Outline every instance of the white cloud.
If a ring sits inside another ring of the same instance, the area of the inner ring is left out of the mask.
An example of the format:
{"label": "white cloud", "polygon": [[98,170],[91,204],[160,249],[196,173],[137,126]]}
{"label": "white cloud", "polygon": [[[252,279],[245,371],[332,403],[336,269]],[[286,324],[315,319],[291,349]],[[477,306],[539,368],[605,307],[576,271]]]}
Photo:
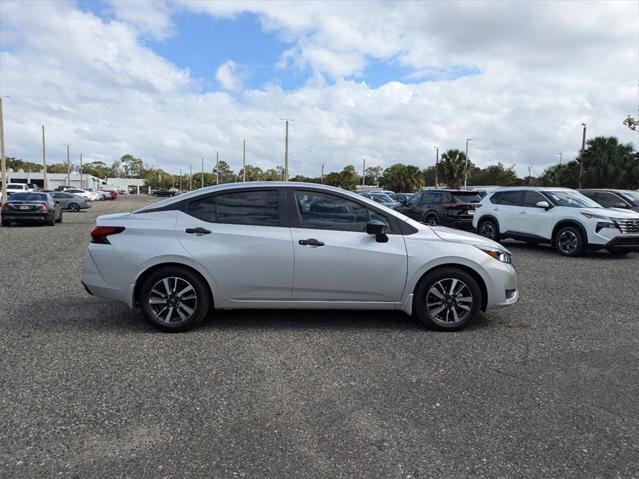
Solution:
{"label": "white cloud", "polygon": [[[210,170],[216,149],[237,171],[241,163],[241,139],[248,138],[248,161],[266,168],[282,163],[284,126],[279,118],[290,117],[291,174],[318,175],[322,161],[330,171],[367,158],[369,164],[389,165],[398,161],[426,166],[434,163],[434,148],[462,148],[466,137],[471,137],[470,158],[482,166],[499,161],[525,174],[530,163],[538,174],[562,152],[566,161],[579,150],[582,120],[588,123],[589,135],[614,135],[629,143],[637,138],[621,124],[624,116],[636,110],[636,13],[634,3],[589,4],[587,10],[574,3],[433,3],[295,2],[287,4],[272,2],[237,3],[199,2],[159,7],[163,11],[186,9],[229,18],[248,10],[259,15],[264,26],[292,42],[280,68],[308,66],[316,76],[303,87],[290,93],[272,85],[253,90],[241,90],[245,68],[231,60],[219,66],[215,77],[225,91],[203,93],[189,74],[145,47],[140,37],[147,34],[162,35],[164,28],[145,27],[122,12],[107,22],[68,3],[41,3],[35,10],[23,2],[2,2],[0,74],[1,94],[12,96],[4,103],[7,155],[38,161],[40,124],[47,125],[49,162],[62,161],[65,143],[71,143],[72,155],[109,162],[129,152],[156,166],[185,171],[204,154]],[[342,79],[363,72],[370,58],[391,58],[426,75],[457,65],[478,66],[482,73],[457,79],[406,84],[395,81],[374,89],[363,82]]]}
{"label": "white cloud", "polygon": [[164,0],[137,0],[133,1],[117,0],[111,0],[110,3],[116,18],[133,26],[139,33],[151,35],[154,38],[161,40],[166,39],[174,33],[173,24],[170,17],[170,12],[168,7]]}
{"label": "white cloud", "polygon": [[232,60],[227,60],[216,69],[215,77],[221,87],[225,90],[236,92],[241,90],[243,86],[244,76],[245,76],[243,67]]}

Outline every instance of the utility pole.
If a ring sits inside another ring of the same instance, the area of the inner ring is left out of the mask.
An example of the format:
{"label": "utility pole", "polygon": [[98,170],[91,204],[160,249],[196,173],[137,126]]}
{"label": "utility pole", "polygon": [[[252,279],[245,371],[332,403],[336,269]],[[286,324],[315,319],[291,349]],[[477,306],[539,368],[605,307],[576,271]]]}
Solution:
{"label": "utility pole", "polygon": [[48,186],[48,180],[47,173],[46,160],[45,137],[45,128],[43,124],[42,129],[42,152],[43,174],[43,183],[44,189],[49,189]]}
{"label": "utility pole", "polygon": [[246,182],[246,141],[244,138],[243,143],[243,182]]}
{"label": "utility pole", "polygon": [[2,195],[1,202],[7,202],[7,179],[6,162],[4,144],[4,130],[3,117],[2,102],[2,98],[0,95],[0,155],[1,159],[2,181]]}
{"label": "utility pole", "polygon": [[438,185],[438,166],[439,152],[439,148],[436,146],[433,147],[436,149],[436,153],[435,172],[435,186],[437,189]]}
{"label": "utility pole", "polygon": [[366,160],[363,156],[362,158],[363,163],[362,170],[362,186],[365,186],[365,168]]}
{"label": "utility pole", "polygon": [[466,138],[466,146],[465,150],[466,162],[464,178],[464,189],[468,188],[467,187],[468,166],[469,164],[468,151],[468,147],[469,141],[472,141],[472,138],[468,138],[467,140]]}
{"label": "utility pole", "polygon": [[579,165],[580,163],[579,174],[579,189],[581,189],[583,185],[584,168],[585,154],[586,129],[586,124],[582,122],[583,129],[582,140],[580,160]]}
{"label": "utility pole", "polygon": [[321,173],[320,182],[323,183],[324,173],[325,163],[322,163],[321,166]]}
{"label": "utility pole", "polygon": [[218,167],[219,163],[219,151],[216,151],[216,162],[214,171],[216,175],[216,185],[217,185],[221,182],[218,180],[220,180]]}
{"label": "utility pole", "polygon": [[71,166],[69,154],[69,149],[70,145],[68,144],[66,144],[66,152],[67,172],[67,186],[70,186],[70,180]]}
{"label": "utility pole", "polygon": [[191,162],[189,172],[190,170],[189,177],[189,191],[192,191],[192,164]]}
{"label": "utility pole", "polygon": [[202,156],[201,161],[201,188],[205,187],[204,186],[204,160]]}
{"label": "utility pole", "polygon": [[179,185],[180,193],[182,190],[182,171],[180,167],[179,172]]}
{"label": "utility pole", "polygon": [[563,152],[558,152],[557,154],[559,157],[559,165],[563,164],[562,163]]}
{"label": "utility pole", "polygon": [[288,149],[289,127],[289,121],[293,121],[292,120],[283,118],[280,120],[285,121],[285,144],[284,167],[284,176],[283,180],[287,182],[289,177],[288,170]]}
{"label": "utility pole", "polygon": [[80,153],[80,164],[79,168],[80,180],[80,189],[83,189],[83,173],[82,169],[83,163],[83,155],[84,154]]}

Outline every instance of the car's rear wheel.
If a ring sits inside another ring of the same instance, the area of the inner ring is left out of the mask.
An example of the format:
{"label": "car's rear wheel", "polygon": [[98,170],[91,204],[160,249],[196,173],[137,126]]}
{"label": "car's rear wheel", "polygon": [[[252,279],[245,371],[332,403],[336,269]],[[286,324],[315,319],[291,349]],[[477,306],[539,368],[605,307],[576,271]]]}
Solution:
{"label": "car's rear wheel", "polygon": [[50,219],[47,219],[46,224],[48,226],[55,226],[56,221],[55,216],[55,212],[51,215]]}
{"label": "car's rear wheel", "polygon": [[420,281],[415,291],[414,302],[414,307],[417,317],[429,328],[441,331],[457,331],[465,328],[478,316],[482,302],[482,294],[480,286],[474,278],[465,271],[455,268],[443,268],[430,273]]}
{"label": "car's rear wheel", "polygon": [[80,206],[76,203],[70,203],[68,207],[69,211],[73,212],[77,212],[80,211]]}
{"label": "car's rear wheel", "polygon": [[439,222],[438,217],[434,214],[429,214],[425,217],[424,222],[425,224],[431,226],[435,226],[439,224]]}
{"label": "car's rear wheel", "polygon": [[571,225],[567,225],[558,230],[555,237],[555,246],[560,253],[565,256],[573,257],[582,255],[586,248],[585,240],[580,230],[576,227]]}
{"label": "car's rear wheel", "polygon": [[495,241],[499,241],[499,227],[496,221],[492,219],[481,220],[477,230],[480,235],[488,239]]}
{"label": "car's rear wheel", "polygon": [[57,223],[61,223],[62,221],[62,212],[61,210],[58,218],[56,221]]}
{"label": "car's rear wheel", "polygon": [[211,300],[208,288],[202,279],[196,274],[185,268],[169,266],[155,271],[146,278],[140,289],[139,302],[145,318],[156,328],[166,332],[180,332],[190,329],[202,321],[209,311]]}

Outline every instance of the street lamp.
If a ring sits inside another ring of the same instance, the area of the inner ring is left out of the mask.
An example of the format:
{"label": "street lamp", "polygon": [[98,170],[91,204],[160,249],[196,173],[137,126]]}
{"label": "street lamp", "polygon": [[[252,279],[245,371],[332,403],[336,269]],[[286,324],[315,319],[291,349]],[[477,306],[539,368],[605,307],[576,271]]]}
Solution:
{"label": "street lamp", "polygon": [[464,183],[464,189],[468,188],[467,187],[468,166],[469,165],[468,150],[468,146],[470,141],[472,141],[472,138],[468,138],[467,140],[466,138],[466,146],[465,150],[466,162],[465,168]]}
{"label": "street lamp", "polygon": [[436,149],[436,153],[435,172],[435,188],[439,187],[438,186],[438,167],[439,151],[439,147],[435,146],[434,145],[434,149]]}
{"label": "street lamp", "polygon": [[563,152],[557,152],[559,153],[555,153],[559,156],[559,162],[560,166],[562,164]]}
{"label": "street lamp", "polygon": [[365,169],[366,161],[365,157],[362,156],[363,165],[362,168],[362,186],[365,186]]}
{"label": "street lamp", "polygon": [[284,170],[284,181],[288,181],[288,151],[289,121],[293,121],[294,120],[283,118],[279,119],[286,122],[285,123],[285,147]]}
{"label": "street lamp", "polygon": [[582,141],[581,152],[580,156],[580,160],[579,165],[580,163],[579,174],[579,188],[581,189],[582,187],[584,171],[585,150],[586,132],[586,126],[585,122],[580,124],[583,126]]}
{"label": "street lamp", "polygon": [[0,152],[1,160],[2,182],[2,196],[0,200],[0,203],[4,201],[5,203],[7,200],[7,182],[6,162],[4,144],[4,124],[3,119],[2,98],[11,98],[7,96],[4,97],[0,96]]}

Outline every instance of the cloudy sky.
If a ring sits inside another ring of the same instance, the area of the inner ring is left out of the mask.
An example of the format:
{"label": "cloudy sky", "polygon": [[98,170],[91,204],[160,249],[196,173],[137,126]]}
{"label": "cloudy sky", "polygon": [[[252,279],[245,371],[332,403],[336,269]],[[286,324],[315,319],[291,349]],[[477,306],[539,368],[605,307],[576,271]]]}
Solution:
{"label": "cloudy sky", "polygon": [[216,150],[236,171],[241,167],[242,140],[247,139],[248,161],[266,169],[283,163],[284,118],[290,118],[290,174],[319,175],[321,162],[331,171],[367,158],[367,164],[387,166],[398,161],[424,167],[434,163],[435,147],[464,149],[465,139],[471,137],[470,156],[480,167],[500,161],[524,175],[530,165],[538,175],[563,152],[564,160],[573,158],[580,146],[582,121],[588,123],[588,135],[616,135],[625,142],[636,142],[638,137],[621,125],[626,115],[637,113],[639,66],[639,1],[586,2],[362,2],[260,2],[209,2],[201,0],[149,1],[0,1],[0,95],[11,97],[4,101],[6,153],[39,162],[41,125],[46,125],[49,162],[61,161],[65,143],[70,143],[74,162],[81,151],[86,159],[109,162],[129,152],[153,166],[176,171],[205,160],[207,169],[212,169]]}

